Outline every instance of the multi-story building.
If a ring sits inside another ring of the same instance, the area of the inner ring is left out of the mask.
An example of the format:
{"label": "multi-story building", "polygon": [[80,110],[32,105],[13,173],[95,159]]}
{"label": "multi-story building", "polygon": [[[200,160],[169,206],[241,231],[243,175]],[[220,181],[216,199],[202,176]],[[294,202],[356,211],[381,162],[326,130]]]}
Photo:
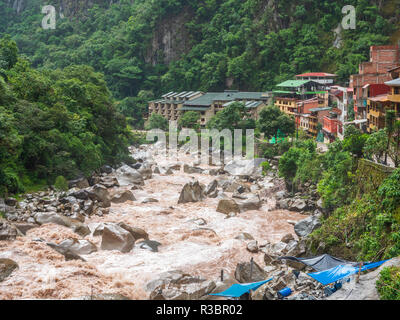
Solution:
{"label": "multi-story building", "polygon": [[369,84],[383,84],[391,79],[390,73],[387,72],[400,64],[400,50],[399,46],[371,46],[370,51],[370,61],[359,64],[359,74],[353,75],[350,78],[350,86],[353,90],[354,96],[354,108],[356,119],[366,119],[367,113],[367,105],[366,100],[363,96],[363,87]]}
{"label": "multi-story building", "polygon": [[181,93],[169,93],[162,96],[162,99],[149,102],[149,114],[156,113],[160,114],[168,120],[177,121],[186,111],[194,111],[200,113],[200,118],[199,122],[201,126],[205,126],[210,119],[219,111],[220,111],[234,102],[240,102],[245,104],[245,106],[254,119],[258,119],[258,115],[262,108],[270,104],[272,100],[272,95],[268,92],[242,92],[234,90],[227,90],[223,92],[217,92],[205,93],[201,92]]}
{"label": "multi-story building", "polygon": [[180,110],[183,106],[185,102],[201,97],[205,93],[198,91],[194,92],[193,90],[188,92],[182,92],[178,93],[174,92],[170,92],[162,96],[162,99],[155,100],[149,102],[149,116],[154,113],[160,114],[165,118],[170,121],[175,121],[179,119],[180,115]]}
{"label": "multi-story building", "polygon": [[309,80],[317,82],[328,87],[332,86],[334,83],[335,79],[338,75],[328,73],[320,72],[314,72],[310,73],[307,73],[296,75],[296,79],[299,80]]}
{"label": "multi-story building", "polygon": [[352,104],[351,103],[353,99],[353,89],[339,86],[332,86],[330,94],[334,103],[336,103],[336,108],[341,111],[338,114],[338,125],[339,127],[337,131],[337,136],[340,140],[344,140],[344,134],[346,125],[345,125],[348,120],[348,115],[349,109]]}

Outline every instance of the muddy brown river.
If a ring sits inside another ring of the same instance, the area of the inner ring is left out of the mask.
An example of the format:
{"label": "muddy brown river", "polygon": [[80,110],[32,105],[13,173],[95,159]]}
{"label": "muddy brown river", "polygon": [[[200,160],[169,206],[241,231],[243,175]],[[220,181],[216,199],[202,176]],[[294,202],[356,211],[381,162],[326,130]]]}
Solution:
{"label": "muddy brown river", "polygon": [[[216,212],[218,199],[207,199],[199,203],[177,204],[180,192],[185,183],[194,178],[207,185],[216,177],[202,174],[187,174],[182,171],[174,171],[173,175],[153,175],[152,179],[146,180],[143,189],[132,191],[137,200],[119,204],[112,204],[109,215],[102,217],[94,216],[84,222],[92,228],[101,222],[124,222],[132,226],[145,229],[151,239],[160,242],[159,252],[152,252],[135,246],[131,252],[123,253],[116,251],[99,251],[82,257],[88,262],[74,261],[65,261],[64,257],[42,242],[33,241],[38,238],[57,243],[69,238],[83,239],[69,229],[58,225],[50,224],[30,230],[25,237],[19,237],[14,242],[0,241],[0,258],[8,258],[17,262],[20,268],[0,284],[0,299],[73,299],[93,294],[110,293],[118,293],[133,299],[147,299],[149,293],[144,290],[146,283],[156,278],[158,274],[171,270],[179,270],[213,280],[217,279],[222,269],[233,277],[237,263],[248,261],[252,258],[263,267],[263,253],[253,254],[246,250],[246,242],[234,238],[244,232],[251,234],[260,244],[268,242],[276,243],[287,233],[294,233],[293,226],[287,220],[298,221],[305,218],[300,214],[282,210],[272,211],[273,199],[266,201],[261,209],[256,211],[249,211],[228,219],[225,214]],[[192,164],[193,160],[189,155],[179,154],[180,163]],[[157,154],[153,159],[160,165],[172,163]],[[88,236],[84,238],[91,241],[100,247],[101,237]],[[160,202],[143,204],[140,202],[147,197],[153,197]],[[201,218],[207,221],[205,225],[200,226],[194,221]]]}

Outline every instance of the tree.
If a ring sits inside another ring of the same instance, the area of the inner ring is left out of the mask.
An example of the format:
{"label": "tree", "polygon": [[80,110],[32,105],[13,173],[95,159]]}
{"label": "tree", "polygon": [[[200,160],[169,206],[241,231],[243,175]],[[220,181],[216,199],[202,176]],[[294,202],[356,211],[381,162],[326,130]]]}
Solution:
{"label": "tree", "polygon": [[294,120],[274,106],[269,106],[260,111],[260,116],[258,121],[258,125],[260,132],[264,133],[266,138],[270,139],[274,136],[277,141],[278,135],[278,131],[279,131],[286,135],[292,135],[295,131],[295,124]]}
{"label": "tree", "polygon": [[168,120],[166,119],[162,116],[158,114],[154,113],[150,116],[148,124],[146,127],[147,130],[158,129],[160,129],[166,131],[168,130]]}
{"label": "tree", "polygon": [[16,44],[15,41],[11,40],[11,37],[8,35],[0,39],[0,72],[2,68],[3,69],[8,70],[12,68],[16,63],[18,58],[18,49]]}
{"label": "tree", "polygon": [[369,136],[366,134],[364,134],[358,129],[353,126],[349,126],[346,131],[345,134],[343,144],[343,150],[348,151],[354,155],[358,158],[361,158],[363,154],[363,149],[366,142]]}
{"label": "tree", "polygon": [[197,129],[199,128],[199,124],[198,122],[200,118],[200,114],[198,112],[192,111],[187,111],[189,112],[185,112],[183,116],[179,119],[178,124],[180,128],[192,128]]}
{"label": "tree", "polygon": [[380,130],[376,132],[375,132],[369,136],[364,146],[363,151],[366,158],[379,162],[382,162],[382,158],[385,153],[387,146],[387,136],[385,130]]}
{"label": "tree", "polygon": [[396,114],[394,110],[387,110],[385,116],[385,124],[387,135],[388,137],[386,150],[384,164],[387,164],[388,153],[389,153],[390,142],[395,129],[395,125],[394,123],[396,118]]}
{"label": "tree", "polygon": [[235,129],[242,129],[242,130],[255,128],[255,121],[251,119],[250,113],[243,103],[235,102],[220,111],[213,117],[209,121],[206,126],[210,129],[216,129],[221,131],[225,129],[228,129],[232,131]]}

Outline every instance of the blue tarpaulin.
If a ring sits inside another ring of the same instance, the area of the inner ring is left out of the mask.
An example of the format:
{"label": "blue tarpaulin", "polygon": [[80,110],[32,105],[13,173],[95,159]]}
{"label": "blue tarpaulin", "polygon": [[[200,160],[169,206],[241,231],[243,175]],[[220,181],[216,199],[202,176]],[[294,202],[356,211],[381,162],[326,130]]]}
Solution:
{"label": "blue tarpaulin", "polygon": [[[348,276],[355,274],[359,272],[359,266],[355,266],[347,264],[348,265],[340,265],[330,269],[321,272],[309,273],[308,275],[324,285],[330,284],[347,277]],[[371,263],[366,264],[362,266],[361,271],[364,271],[378,267],[389,260],[379,262]]]}
{"label": "blue tarpaulin", "polygon": [[209,294],[215,296],[229,297],[238,298],[252,290],[254,291],[256,290],[273,279],[273,278],[267,280],[259,282],[254,283],[240,284],[235,284],[223,292],[215,294]]}

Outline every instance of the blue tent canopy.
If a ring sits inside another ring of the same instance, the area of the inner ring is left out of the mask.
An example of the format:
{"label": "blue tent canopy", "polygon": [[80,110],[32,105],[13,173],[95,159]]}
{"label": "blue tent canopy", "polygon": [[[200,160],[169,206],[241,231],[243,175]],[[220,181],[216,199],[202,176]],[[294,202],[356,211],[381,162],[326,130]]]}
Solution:
{"label": "blue tent canopy", "polygon": [[[340,265],[330,269],[323,271],[313,273],[309,273],[308,275],[322,284],[327,285],[359,272],[359,266],[355,266],[347,264],[348,265]],[[364,271],[378,267],[389,260],[378,262],[365,264],[361,269],[361,271]]]}
{"label": "blue tent canopy", "polygon": [[254,283],[242,284],[235,284],[223,292],[215,294],[209,294],[214,296],[231,297],[238,298],[252,290],[256,290],[273,279],[274,278],[270,278],[270,279],[263,281]]}

